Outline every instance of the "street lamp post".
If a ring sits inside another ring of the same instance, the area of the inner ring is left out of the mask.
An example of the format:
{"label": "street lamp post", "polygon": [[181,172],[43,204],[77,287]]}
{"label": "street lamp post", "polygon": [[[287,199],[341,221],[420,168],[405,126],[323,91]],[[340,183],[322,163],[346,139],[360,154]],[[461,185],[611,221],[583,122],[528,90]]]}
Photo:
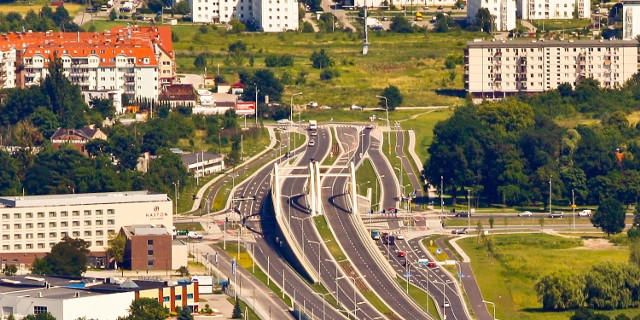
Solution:
{"label": "street lamp post", "polygon": [[468,227],[469,231],[471,229],[470,222],[470,218],[471,214],[470,209],[470,189],[468,189],[468,196],[467,194],[468,202],[468,209],[467,213],[468,223]]}
{"label": "street lamp post", "polygon": [[487,303],[492,305],[493,307],[493,319],[495,320],[496,318],[496,308],[495,303],[491,302],[492,301],[483,300],[484,303]]}
{"label": "street lamp post", "polygon": [[443,218],[444,214],[444,210],[443,193],[443,176],[441,176],[440,192],[441,208],[441,215]]}
{"label": "street lamp post", "polygon": [[224,127],[221,127],[218,133],[218,138],[219,150],[218,150],[220,155],[222,155],[221,152],[221,133],[223,129],[224,131]]}
{"label": "street lamp post", "polygon": [[552,177],[550,174],[549,183],[549,212],[551,215],[552,211]]}
{"label": "street lamp post", "polygon": [[[441,282],[439,281],[432,281],[437,284],[442,284],[443,286],[443,309],[446,304],[446,285],[448,282],[449,281],[444,282],[446,281]],[[443,311],[446,320],[446,310]]]}
{"label": "street lamp post", "polygon": [[301,218],[294,216],[290,218],[302,221],[301,222],[301,239],[303,255],[305,255],[305,250],[304,231],[304,220],[306,220],[311,218],[314,216],[310,216],[303,218]]}
{"label": "street lamp post", "polygon": [[[376,204],[375,204],[377,209],[380,210],[380,203],[379,205],[380,197],[378,192],[378,188],[380,181],[381,180],[376,179],[376,187],[375,198]],[[384,178],[385,177],[384,175],[380,175],[379,178],[380,179]]]}
{"label": "street lamp post", "polygon": [[291,95],[290,107],[291,109],[290,118],[290,122],[293,122],[293,97],[297,95],[302,95],[302,92],[297,92],[299,93],[295,93]]}
{"label": "street lamp post", "polygon": [[575,196],[573,188],[572,190],[572,207],[573,225],[573,229],[577,228],[576,227],[575,222],[575,207],[576,209],[575,200]]}
{"label": "street lamp post", "polygon": [[174,187],[175,191],[175,209],[174,220],[176,216],[177,216],[178,212],[178,192],[180,183],[179,179],[177,182],[173,182]]}
{"label": "street lamp post", "polygon": [[389,115],[388,110],[389,112],[388,105],[388,101],[387,97],[383,96],[376,96],[377,98],[386,100],[385,101],[386,117],[386,118],[388,130],[388,143],[389,145],[388,150],[390,154],[391,152],[391,147],[390,134],[391,128],[389,122]]}
{"label": "street lamp post", "polygon": [[316,295],[321,296],[323,299],[323,303],[322,318],[323,320],[326,319],[325,306],[327,303],[326,299],[326,295],[332,294],[335,292],[328,292],[323,294],[321,293],[317,293],[316,291]]}
{"label": "street lamp post", "polygon": [[318,282],[321,283],[321,251],[321,243],[316,241],[309,240],[310,243],[313,243],[318,245]]}

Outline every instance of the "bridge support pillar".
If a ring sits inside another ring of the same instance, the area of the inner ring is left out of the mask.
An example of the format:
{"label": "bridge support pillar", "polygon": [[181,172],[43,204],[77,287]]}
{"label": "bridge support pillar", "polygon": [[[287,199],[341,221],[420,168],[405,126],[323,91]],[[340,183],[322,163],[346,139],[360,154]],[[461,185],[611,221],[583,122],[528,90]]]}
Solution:
{"label": "bridge support pillar", "polygon": [[355,167],[353,162],[350,162],[349,168],[350,170],[350,177],[351,183],[349,184],[350,188],[349,192],[351,196],[352,205],[352,213],[357,214],[358,212],[357,192],[356,185],[356,172]]}

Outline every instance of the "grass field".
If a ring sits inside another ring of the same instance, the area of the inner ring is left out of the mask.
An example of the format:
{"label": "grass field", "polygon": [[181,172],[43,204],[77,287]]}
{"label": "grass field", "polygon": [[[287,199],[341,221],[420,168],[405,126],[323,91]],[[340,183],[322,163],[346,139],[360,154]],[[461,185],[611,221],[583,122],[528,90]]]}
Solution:
{"label": "grass field", "polygon": [[[209,75],[219,72],[230,82],[237,81],[237,71],[264,68],[264,58],[269,54],[293,54],[295,62],[293,67],[270,68],[280,78],[285,71],[295,81],[300,73],[305,73],[306,83],[297,85],[286,85],[284,97],[293,92],[303,92],[304,101],[316,101],[320,104],[345,107],[354,104],[370,107],[378,104],[377,96],[387,85],[396,85],[404,96],[403,106],[454,105],[462,102],[464,96],[463,83],[464,69],[460,65],[452,72],[444,67],[444,58],[451,53],[462,54],[468,40],[482,36],[477,33],[464,32],[415,34],[373,33],[370,37],[369,55],[361,55],[362,37],[354,33],[322,33],[312,34],[291,32],[278,34],[264,33],[254,33],[234,34],[210,28],[207,33],[201,33],[198,28],[191,25],[179,25],[172,28],[179,40],[173,44],[179,73],[201,73],[205,70],[195,70],[193,63],[196,56],[203,52],[209,53],[208,65]],[[335,64],[334,68],[340,72],[340,76],[328,81],[318,79],[321,70],[311,68],[311,53],[324,48]],[[241,40],[247,46],[247,53],[243,59],[229,59],[228,45]],[[124,25],[127,21],[96,21],[95,25],[98,32],[116,25]]]}
{"label": "grass field", "polygon": [[[30,1],[29,4],[24,2],[4,3],[0,6],[0,13],[4,13],[15,12],[20,13],[24,17],[25,14],[31,10],[37,13],[41,10],[44,5],[49,3],[51,1]],[[72,17],[76,15],[80,12],[84,10],[84,6],[78,4],[66,2],[64,4],[64,8],[68,11],[70,16]],[[53,9],[55,12],[55,6]]]}
{"label": "grass field", "polygon": [[368,188],[372,188],[372,199],[377,199],[379,198],[376,192],[375,184],[378,183],[376,174],[370,160],[369,159],[365,159],[360,167],[356,171],[356,181],[358,194],[366,197]]}
{"label": "grass field", "polygon": [[401,126],[404,129],[413,129],[416,134],[416,153],[423,162],[428,156],[428,148],[433,140],[433,129],[438,122],[449,118],[452,114],[452,109],[444,109],[446,110],[425,111],[412,116],[405,120],[400,120]]}
{"label": "grass field", "polygon": [[531,23],[537,28],[541,30],[550,31],[555,31],[565,29],[565,31],[573,31],[573,29],[582,29],[590,25],[590,19],[548,19],[544,20],[531,20]]}
{"label": "grass field", "polygon": [[[573,312],[543,312],[534,290],[534,285],[539,278],[555,270],[565,268],[576,270],[586,270],[592,265],[601,261],[622,262],[628,261],[628,248],[624,246],[614,246],[601,239],[596,246],[589,241],[583,242],[576,238],[567,238],[542,234],[521,234],[517,235],[492,235],[496,256],[490,256],[483,245],[476,242],[477,238],[472,237],[458,241],[463,250],[469,255],[475,276],[483,294],[483,298],[496,303],[497,319],[528,319],[567,320]],[[632,318],[640,313],[640,308],[618,311],[606,311],[611,317],[623,312]]]}

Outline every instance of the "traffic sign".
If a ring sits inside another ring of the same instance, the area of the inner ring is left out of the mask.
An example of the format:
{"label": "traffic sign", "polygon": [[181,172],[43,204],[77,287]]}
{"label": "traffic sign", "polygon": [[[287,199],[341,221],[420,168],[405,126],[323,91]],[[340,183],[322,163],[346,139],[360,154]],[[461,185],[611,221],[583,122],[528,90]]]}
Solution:
{"label": "traffic sign", "polygon": [[439,247],[436,251],[436,255],[437,253],[438,255],[442,253],[442,251]]}
{"label": "traffic sign", "polygon": [[458,275],[459,278],[463,278],[464,276],[464,274],[460,273]]}
{"label": "traffic sign", "polygon": [[407,274],[402,275],[406,278],[408,278],[412,277],[412,274],[409,273]]}

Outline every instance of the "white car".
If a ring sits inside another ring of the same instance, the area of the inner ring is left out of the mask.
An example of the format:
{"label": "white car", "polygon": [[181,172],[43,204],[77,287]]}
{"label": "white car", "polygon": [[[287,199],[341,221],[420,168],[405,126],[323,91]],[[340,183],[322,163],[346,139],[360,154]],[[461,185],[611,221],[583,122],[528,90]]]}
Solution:
{"label": "white car", "polygon": [[450,304],[447,300],[445,303],[444,301],[443,307],[445,308],[449,308],[450,306]]}
{"label": "white car", "polygon": [[399,233],[396,235],[396,239],[399,240],[404,240],[405,238],[403,233]]}
{"label": "white car", "polygon": [[363,110],[363,107],[359,106],[354,104],[355,105],[352,105],[350,109],[353,110]]}
{"label": "white car", "polygon": [[202,235],[197,232],[193,231],[189,231],[187,235],[188,238],[193,239],[202,239],[203,237]]}
{"label": "white car", "polygon": [[280,119],[282,120],[277,120],[277,124],[284,125],[288,124],[289,122],[289,120],[287,119]]}
{"label": "white car", "polygon": [[532,215],[533,214],[529,211],[525,211],[520,213],[517,215],[520,217],[531,217]]}
{"label": "white car", "polygon": [[592,210],[586,209],[584,210],[583,210],[578,213],[580,217],[588,217],[592,215]]}
{"label": "white car", "polygon": [[317,136],[318,135],[317,131],[313,131],[309,134],[312,136]]}
{"label": "white car", "polygon": [[312,147],[315,146],[315,140],[310,140],[308,144],[308,146]]}

